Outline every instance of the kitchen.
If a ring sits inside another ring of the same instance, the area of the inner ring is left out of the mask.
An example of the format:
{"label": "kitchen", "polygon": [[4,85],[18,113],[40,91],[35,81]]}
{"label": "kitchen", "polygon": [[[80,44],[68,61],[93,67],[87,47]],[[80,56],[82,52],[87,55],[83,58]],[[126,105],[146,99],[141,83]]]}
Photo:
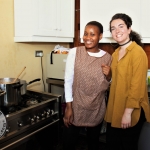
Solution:
{"label": "kitchen", "polygon": [[[31,84],[27,86],[29,89],[33,89],[34,91],[46,92],[48,86],[46,83],[47,74],[46,76],[46,55],[49,54],[52,49],[58,44],[60,44],[65,47],[69,47],[69,42],[24,42],[18,43],[20,42],[14,42],[14,37],[15,33],[14,28],[14,0],[2,1],[0,2],[1,20],[3,23],[0,24],[1,31],[0,35],[1,39],[1,45],[0,43],[1,50],[1,54],[0,58],[2,63],[0,67],[1,69],[1,73],[0,77],[3,78],[9,77],[10,78],[16,78],[23,68],[26,67],[25,69],[19,77],[19,79],[24,80],[28,83],[33,80],[39,78],[42,80]],[[49,95],[45,94],[45,97],[42,92],[41,94],[38,92],[39,94],[48,99],[47,102],[42,102],[35,108],[32,106],[27,109],[23,109],[22,117],[26,117],[27,113],[33,115],[41,111],[46,107],[50,108],[50,112],[47,108],[46,115],[44,111],[44,113],[36,116],[36,121],[38,125],[34,122],[35,118],[30,117],[30,122],[18,122],[17,120],[13,122],[12,121],[19,117],[20,114],[8,115],[7,119],[5,118],[6,116],[1,115],[1,119],[7,120],[8,126],[7,130],[5,127],[5,122],[3,125],[7,133],[7,137],[5,137],[1,133],[1,138],[0,149],[25,149],[26,146],[24,144],[27,140],[31,141],[30,148],[34,147],[33,150],[37,146],[39,149],[39,145],[37,145],[37,142],[34,142],[35,137],[31,135],[36,133],[39,129],[39,140],[41,144],[41,136],[44,140],[43,135],[45,133],[44,126],[50,134],[51,133],[50,137],[45,135],[44,135],[46,139],[54,139],[51,142],[56,139],[55,137],[58,133],[58,123],[60,118],[59,115],[59,105],[60,99],[59,101],[60,96],[55,94]],[[13,140],[10,142],[10,137],[11,139],[14,133],[15,137],[18,133],[24,133],[25,134],[18,138]],[[35,57],[35,51],[43,51],[43,57]],[[33,128],[29,128],[33,132],[27,133],[25,128],[26,126],[29,130],[28,126],[31,122]],[[18,127],[24,126],[23,129],[16,131],[16,127],[14,126],[14,122],[18,123]],[[5,144],[6,138],[9,142]],[[44,118],[41,116],[43,115],[48,116]],[[38,121],[38,117],[43,119]],[[18,145],[22,144],[21,148]],[[42,66],[40,65],[42,60]],[[42,72],[42,68],[43,70],[45,72]],[[40,131],[42,129],[42,134]]]}
{"label": "kitchen", "polygon": [[[74,44],[71,42],[19,42],[14,42],[14,0],[1,0],[0,5],[0,16],[1,20],[0,27],[1,31],[0,34],[1,40],[0,44],[1,52],[0,58],[1,62],[0,70],[1,74],[0,77],[2,78],[7,77],[11,77],[15,78],[20,71],[25,65],[27,67],[20,77],[20,79],[25,80],[28,82],[34,79],[39,78],[44,79],[45,84],[46,88],[46,92],[48,92],[48,85],[46,82],[47,77],[46,72],[47,71],[46,66],[46,62],[47,54],[49,54],[51,50],[53,50],[56,45],[59,44],[67,48],[75,46],[82,45],[80,41],[79,30],[78,24],[79,24],[80,19],[79,14],[80,16],[80,7],[79,0],[76,0],[75,3],[76,8],[75,15],[77,16],[75,19],[75,35]],[[41,79],[41,82],[38,82],[31,85],[27,88],[39,91],[44,91],[44,85]],[[106,49],[108,52],[112,53],[114,49],[113,48],[109,43],[101,43],[100,46],[102,49]],[[146,43],[144,47],[149,59],[150,60],[150,44]],[[35,51],[37,50],[42,50],[43,52],[43,56],[42,58],[38,57],[35,57]],[[41,58],[43,65],[44,75],[42,74],[41,65]],[[149,69],[150,67],[150,61],[149,62]]]}

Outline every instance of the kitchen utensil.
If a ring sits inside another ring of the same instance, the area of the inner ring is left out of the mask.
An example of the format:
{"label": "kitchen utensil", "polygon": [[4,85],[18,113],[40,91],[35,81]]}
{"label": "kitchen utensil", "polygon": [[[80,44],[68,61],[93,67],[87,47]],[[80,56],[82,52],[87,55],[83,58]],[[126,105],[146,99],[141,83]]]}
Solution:
{"label": "kitchen utensil", "polygon": [[14,80],[13,83],[17,82],[16,81],[25,69],[26,68],[25,66],[22,70]]}
{"label": "kitchen utensil", "polygon": [[0,88],[0,96],[4,95],[6,92],[1,90]]}
{"label": "kitchen utensil", "polygon": [[21,86],[20,81],[18,78],[15,82],[14,84],[14,82],[15,78],[0,78],[0,87],[1,91],[0,102],[0,107],[9,107],[15,105],[17,105],[19,102],[21,98],[21,94],[20,89],[22,85]]}
{"label": "kitchen utensil", "polygon": [[22,95],[26,94],[27,88],[27,86],[33,83],[41,80],[42,79],[38,78],[36,79],[35,79],[31,81],[28,83],[27,84],[26,80],[20,80],[20,83],[24,85],[21,87],[21,95]]}

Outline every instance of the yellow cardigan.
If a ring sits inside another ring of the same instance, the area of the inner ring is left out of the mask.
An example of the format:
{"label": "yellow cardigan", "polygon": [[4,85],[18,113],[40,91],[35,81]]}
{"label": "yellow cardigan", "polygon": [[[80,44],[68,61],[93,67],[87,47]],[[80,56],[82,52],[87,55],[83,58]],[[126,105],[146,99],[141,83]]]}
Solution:
{"label": "yellow cardigan", "polygon": [[122,118],[125,108],[134,108],[134,110],[132,113],[132,118],[131,125],[134,126],[138,122],[140,115],[141,107],[144,109],[145,115],[147,121],[150,122],[150,107],[148,99],[147,86],[146,81],[148,65],[148,62],[146,54],[142,48],[135,42],[132,42],[126,49],[126,53],[123,58],[121,58],[118,62],[118,55],[120,48],[116,49],[112,56],[112,62],[111,66],[112,74],[112,80],[107,108],[105,116],[105,121],[111,123],[111,126],[114,127],[121,128],[121,122]]}

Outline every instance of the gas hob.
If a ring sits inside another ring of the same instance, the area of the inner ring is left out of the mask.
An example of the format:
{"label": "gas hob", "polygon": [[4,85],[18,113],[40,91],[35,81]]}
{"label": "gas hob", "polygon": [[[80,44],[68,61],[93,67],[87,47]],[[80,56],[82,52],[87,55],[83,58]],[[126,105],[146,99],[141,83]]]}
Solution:
{"label": "gas hob", "polygon": [[1,118],[0,125],[0,149],[5,149],[29,137],[39,131],[57,122],[59,122],[60,118],[60,112],[61,106],[60,108],[61,97],[60,95],[56,95],[51,93],[41,92],[28,90],[26,96],[23,97],[26,97],[22,99],[20,104],[18,106],[14,106],[14,108],[8,109],[1,109],[1,115],[0,113]]}

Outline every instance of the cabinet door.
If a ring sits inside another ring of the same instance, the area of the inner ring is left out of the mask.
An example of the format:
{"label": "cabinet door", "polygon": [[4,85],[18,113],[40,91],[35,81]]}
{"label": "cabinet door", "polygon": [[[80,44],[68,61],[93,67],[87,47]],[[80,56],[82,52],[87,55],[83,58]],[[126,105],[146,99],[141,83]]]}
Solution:
{"label": "cabinet door", "polygon": [[132,25],[133,30],[137,31],[138,33],[140,30],[140,18],[139,20],[140,12],[140,0],[127,0],[123,1],[117,0],[93,0],[95,1],[89,0],[80,0],[80,35],[81,39],[84,31],[84,29],[85,25],[90,21],[94,21],[92,20],[99,21],[103,26],[104,28],[103,39],[100,41],[105,42],[110,42],[111,34],[109,30],[109,21],[110,21],[112,16],[117,13],[124,13],[128,15],[132,18],[133,22],[133,27]]}
{"label": "cabinet door", "polygon": [[74,19],[75,21],[74,12],[75,10],[74,5],[75,7],[74,1],[76,0],[64,0],[66,1],[60,0],[14,0],[14,20],[15,36],[14,38],[15,42],[67,42],[73,42],[74,32]]}
{"label": "cabinet door", "polygon": [[66,37],[74,37],[74,0],[65,0],[65,4],[63,0],[38,0],[34,0],[34,14],[35,24],[34,26],[36,27],[34,31],[34,35],[45,36],[49,36]]}
{"label": "cabinet door", "polygon": [[14,31],[15,29],[14,33],[15,37],[28,36],[28,37],[32,35],[33,35],[33,23],[32,25],[33,21],[33,4],[31,0],[14,0]]}
{"label": "cabinet door", "polygon": [[150,39],[148,39],[150,36],[150,14],[149,10],[150,2],[149,0],[142,0],[141,3],[141,16],[144,16],[140,18],[141,26],[141,34],[143,38],[144,36],[144,39],[146,43],[150,43]]}
{"label": "cabinet door", "polygon": [[64,0],[57,0],[58,2],[57,4],[58,8],[57,23],[57,36],[60,37],[74,37],[74,23],[75,17],[74,13],[75,11],[75,7],[74,9],[75,3],[74,5],[75,1],[73,0],[65,0],[65,3]]}
{"label": "cabinet door", "polygon": [[57,0],[33,0],[33,14],[34,18],[33,16],[34,23],[33,21],[34,25],[34,33],[33,33],[34,35],[45,36],[56,36],[57,28]]}

